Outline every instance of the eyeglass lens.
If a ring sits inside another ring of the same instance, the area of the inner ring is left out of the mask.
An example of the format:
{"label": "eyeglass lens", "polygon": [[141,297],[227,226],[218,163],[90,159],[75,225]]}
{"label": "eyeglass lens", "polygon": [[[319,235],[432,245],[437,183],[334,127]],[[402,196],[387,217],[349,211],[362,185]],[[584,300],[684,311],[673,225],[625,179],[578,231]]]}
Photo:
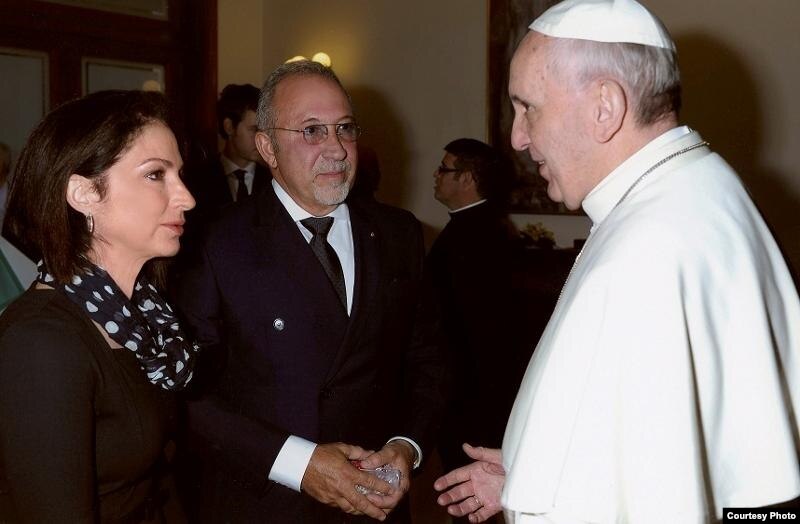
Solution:
{"label": "eyeglass lens", "polygon": [[[302,129],[303,136],[307,143],[314,145],[324,142],[328,136],[328,125],[322,124],[315,124],[307,126]],[[357,140],[360,134],[360,127],[353,122],[335,124],[336,135],[341,139],[348,142],[353,142]]]}

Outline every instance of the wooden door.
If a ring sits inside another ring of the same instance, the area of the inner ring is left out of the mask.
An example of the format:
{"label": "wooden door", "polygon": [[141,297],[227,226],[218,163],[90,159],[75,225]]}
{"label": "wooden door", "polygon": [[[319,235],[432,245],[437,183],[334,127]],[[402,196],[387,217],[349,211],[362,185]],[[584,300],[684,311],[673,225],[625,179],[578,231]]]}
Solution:
{"label": "wooden door", "polygon": [[[20,106],[31,107],[26,111],[46,110],[87,93],[87,76],[99,87],[114,84],[103,71],[115,72],[125,77],[126,68],[133,72],[133,77],[150,67],[173,106],[177,134],[185,155],[197,150],[216,151],[215,108],[217,88],[217,0],[163,0],[167,8],[156,14],[120,9],[112,11],[86,6],[125,4],[121,1],[66,0],[59,2],[28,0],[0,0],[0,56],[5,57],[6,68],[0,79],[0,103],[13,112],[18,112]],[[33,100],[22,101],[23,95],[35,98],[39,94],[21,93],[13,75],[24,70],[13,65],[18,62],[35,69],[38,60],[43,64],[44,85],[41,104]],[[10,144],[13,154],[17,154],[29,129],[23,129],[29,121],[37,122],[41,115],[15,115],[19,120],[0,119],[0,141]],[[138,5],[160,3],[152,0]]]}

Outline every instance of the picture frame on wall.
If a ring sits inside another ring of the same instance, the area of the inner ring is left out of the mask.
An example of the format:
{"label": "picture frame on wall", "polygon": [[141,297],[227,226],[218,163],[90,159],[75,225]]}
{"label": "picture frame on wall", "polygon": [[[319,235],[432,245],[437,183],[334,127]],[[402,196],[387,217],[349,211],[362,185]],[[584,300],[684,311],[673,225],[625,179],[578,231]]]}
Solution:
{"label": "picture frame on wall", "polygon": [[49,83],[50,67],[48,54],[39,50],[16,48],[0,46],[0,123],[0,140],[11,150],[12,169],[28,135],[50,108]]}
{"label": "picture frame on wall", "polygon": [[117,89],[143,90],[165,92],[165,66],[161,64],[83,57],[82,62],[82,90],[84,95],[102,90]]}
{"label": "picture frame on wall", "polygon": [[510,212],[522,214],[557,214],[580,215],[581,211],[570,211],[563,204],[554,202],[547,196],[547,183],[539,176],[538,167],[531,159],[527,151],[515,151],[511,145],[511,133],[514,114],[508,94],[508,82],[510,62],[517,45],[525,35],[531,22],[559,0],[488,0],[489,17],[488,40],[488,118],[489,140],[492,145],[502,150],[511,161],[514,171],[516,187],[511,196]]}

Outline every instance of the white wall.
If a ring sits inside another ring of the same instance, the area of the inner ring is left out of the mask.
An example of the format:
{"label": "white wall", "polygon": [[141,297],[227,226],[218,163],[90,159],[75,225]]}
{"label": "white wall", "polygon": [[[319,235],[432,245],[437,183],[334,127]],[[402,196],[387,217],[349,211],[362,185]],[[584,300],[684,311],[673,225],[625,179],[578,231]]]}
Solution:
{"label": "white wall", "polygon": [[232,83],[237,84],[250,83],[260,88],[263,81],[264,29],[263,14],[265,4],[263,0],[218,0],[218,90],[221,91],[224,86]]}
{"label": "white wall", "polygon": [[794,267],[800,270],[800,168],[797,161],[800,148],[800,38],[797,27],[800,16],[800,2],[784,0],[705,0],[698,2],[667,0],[645,0],[648,6],[665,22],[677,44],[683,78],[685,107],[681,119],[699,131],[711,144],[739,173],[768,221]]}

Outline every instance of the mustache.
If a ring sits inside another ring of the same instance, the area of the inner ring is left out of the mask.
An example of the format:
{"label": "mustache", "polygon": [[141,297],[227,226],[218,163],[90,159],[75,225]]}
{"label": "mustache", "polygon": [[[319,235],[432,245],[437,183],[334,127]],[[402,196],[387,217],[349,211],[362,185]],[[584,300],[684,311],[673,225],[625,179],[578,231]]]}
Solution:
{"label": "mustache", "polygon": [[322,162],[314,168],[313,173],[315,175],[322,173],[341,172],[349,172],[351,168],[351,163],[347,160],[330,160]]}

